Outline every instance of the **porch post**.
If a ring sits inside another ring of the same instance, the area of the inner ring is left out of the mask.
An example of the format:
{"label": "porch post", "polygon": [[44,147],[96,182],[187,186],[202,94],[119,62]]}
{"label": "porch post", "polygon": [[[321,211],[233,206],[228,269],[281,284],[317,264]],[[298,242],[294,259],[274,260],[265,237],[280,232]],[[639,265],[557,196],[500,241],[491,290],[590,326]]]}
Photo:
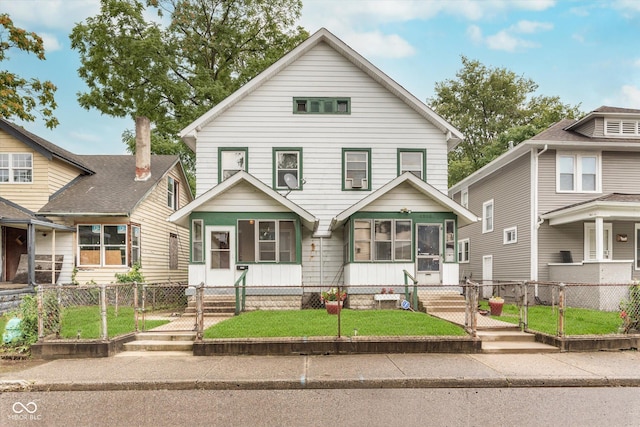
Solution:
{"label": "porch post", "polygon": [[34,287],[36,282],[35,277],[35,263],[36,241],[36,231],[34,223],[29,223],[27,230],[27,246],[28,252],[27,256],[28,258],[27,281],[30,287]]}
{"label": "porch post", "polygon": [[595,257],[596,261],[601,262],[604,258],[604,244],[603,240],[604,236],[604,221],[602,217],[595,217]]}

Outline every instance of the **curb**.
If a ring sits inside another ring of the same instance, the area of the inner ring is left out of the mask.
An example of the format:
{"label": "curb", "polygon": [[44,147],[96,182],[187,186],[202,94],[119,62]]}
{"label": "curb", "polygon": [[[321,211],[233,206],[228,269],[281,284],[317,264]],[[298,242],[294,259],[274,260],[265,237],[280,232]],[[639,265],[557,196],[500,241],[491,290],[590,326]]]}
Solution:
{"label": "curb", "polygon": [[0,392],[50,392],[89,391],[174,390],[178,391],[191,390],[287,390],[340,389],[387,389],[394,388],[409,389],[413,388],[430,389],[453,388],[535,388],[539,387],[554,388],[570,387],[574,388],[609,387],[640,387],[640,378],[511,378],[506,377],[487,379],[449,378],[430,378],[363,380],[306,380],[302,377],[300,381],[280,380],[216,381],[183,380],[173,381],[129,381],[103,382],[82,382],[30,383],[23,380],[0,382]]}

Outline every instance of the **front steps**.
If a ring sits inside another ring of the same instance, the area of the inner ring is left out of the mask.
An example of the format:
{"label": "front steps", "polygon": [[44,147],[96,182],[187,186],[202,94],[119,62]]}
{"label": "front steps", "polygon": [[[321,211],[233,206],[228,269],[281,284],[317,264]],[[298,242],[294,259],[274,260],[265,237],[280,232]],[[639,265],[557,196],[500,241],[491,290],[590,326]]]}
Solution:
{"label": "front steps", "polygon": [[534,334],[522,332],[518,327],[507,329],[486,329],[477,331],[477,337],[481,339],[482,343],[482,352],[494,354],[536,353],[559,352],[559,348],[538,342],[536,342]]}
{"label": "front steps", "polygon": [[[478,324],[477,337],[482,340],[482,353],[501,354],[528,353],[559,352],[558,347],[536,342],[534,334],[522,332],[518,326],[509,327],[507,323],[485,316],[478,316]],[[460,324],[465,318],[466,302],[464,296],[455,291],[444,290],[439,292],[429,291],[418,291],[419,305],[420,311],[425,311],[429,314]]]}
{"label": "front steps", "polygon": [[136,334],[136,340],[123,344],[123,352],[150,352],[154,353],[159,352],[177,352],[190,355],[193,355],[193,343],[196,336],[195,332],[144,332]]}
{"label": "front steps", "polygon": [[[203,312],[204,316],[233,316],[235,313],[235,297],[231,295],[205,295],[203,302]],[[189,317],[196,317],[196,303],[195,298],[190,298],[190,299],[183,315]]]}

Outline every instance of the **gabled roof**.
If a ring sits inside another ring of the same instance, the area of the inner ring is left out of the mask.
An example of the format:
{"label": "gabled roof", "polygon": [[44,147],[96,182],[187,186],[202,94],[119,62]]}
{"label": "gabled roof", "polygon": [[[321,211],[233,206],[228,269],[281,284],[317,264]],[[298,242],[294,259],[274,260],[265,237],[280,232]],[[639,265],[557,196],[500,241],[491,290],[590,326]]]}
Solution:
{"label": "gabled roof", "polygon": [[62,161],[78,168],[84,173],[90,174],[94,172],[81,160],[81,156],[72,153],[12,123],[0,118],[0,129],[1,129],[25,144],[49,160],[56,158]]}
{"label": "gabled roof", "polygon": [[[181,164],[177,155],[151,155],[151,177],[145,181],[135,181],[136,161],[134,155],[88,155],[78,157],[94,171],[93,175],[80,176],[51,196],[50,201],[39,210],[39,214],[62,216],[129,216],[134,210],[173,167]],[[191,194],[186,184],[184,188]]]}
{"label": "gabled roof", "polygon": [[278,203],[288,210],[298,215],[301,219],[303,225],[308,229],[314,231],[316,230],[319,222],[315,216],[248,173],[244,171],[239,171],[229,178],[217,185],[198,197],[190,203],[172,214],[168,220],[184,227],[189,227],[189,216],[191,212],[195,211],[204,204],[232,190],[241,183],[246,183],[253,187]]}
{"label": "gabled roof", "polygon": [[341,225],[352,215],[362,210],[369,205],[394,189],[404,183],[408,183],[420,192],[431,199],[452,212],[458,215],[458,226],[467,225],[479,221],[479,218],[470,211],[459,204],[429,184],[423,181],[410,172],[405,172],[347,209],[342,212],[332,220],[332,230]]}
{"label": "gabled roof", "polygon": [[602,106],[585,115],[570,126],[565,129],[569,130],[574,129],[580,126],[584,123],[596,117],[614,117],[635,116],[640,118],[640,110],[636,109],[623,108],[617,107],[606,106]]}
{"label": "gabled roof", "polygon": [[550,225],[557,225],[575,222],[589,221],[593,221],[596,216],[605,217],[608,221],[615,220],[626,220],[635,221],[640,215],[640,194],[611,193],[593,199],[577,203],[547,212],[540,217],[548,221]]}
{"label": "gabled roof", "polygon": [[618,117],[622,114],[626,114],[640,117],[640,110],[637,110],[603,106],[593,111],[580,120],[564,119],[558,122],[531,138],[517,145],[472,174],[450,187],[449,193],[455,193],[477,182],[495,172],[523,155],[528,154],[533,148],[542,149],[578,149],[582,148],[601,149],[605,143],[607,147],[631,151],[640,151],[640,138],[589,137],[573,130],[588,117],[592,119],[597,116],[608,114]]}
{"label": "gabled roof", "polygon": [[198,132],[209,123],[214,120],[220,115],[313,48],[320,43],[324,42],[404,102],[415,111],[447,135],[448,149],[451,150],[464,138],[462,133],[396,82],[326,29],[322,28],[246,84],[193,122],[180,132],[180,136],[194,152]]}

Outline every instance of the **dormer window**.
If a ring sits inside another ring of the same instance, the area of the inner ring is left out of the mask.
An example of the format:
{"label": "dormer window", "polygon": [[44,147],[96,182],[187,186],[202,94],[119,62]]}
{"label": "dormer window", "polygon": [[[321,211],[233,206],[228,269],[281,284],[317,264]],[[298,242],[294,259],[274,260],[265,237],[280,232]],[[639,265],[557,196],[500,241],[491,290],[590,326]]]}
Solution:
{"label": "dormer window", "polygon": [[294,114],[350,114],[351,110],[350,104],[350,98],[330,98],[308,97],[297,97],[293,99],[293,108]]}
{"label": "dormer window", "polygon": [[640,136],[640,120],[620,119],[605,119],[605,135],[610,136],[635,137]]}

